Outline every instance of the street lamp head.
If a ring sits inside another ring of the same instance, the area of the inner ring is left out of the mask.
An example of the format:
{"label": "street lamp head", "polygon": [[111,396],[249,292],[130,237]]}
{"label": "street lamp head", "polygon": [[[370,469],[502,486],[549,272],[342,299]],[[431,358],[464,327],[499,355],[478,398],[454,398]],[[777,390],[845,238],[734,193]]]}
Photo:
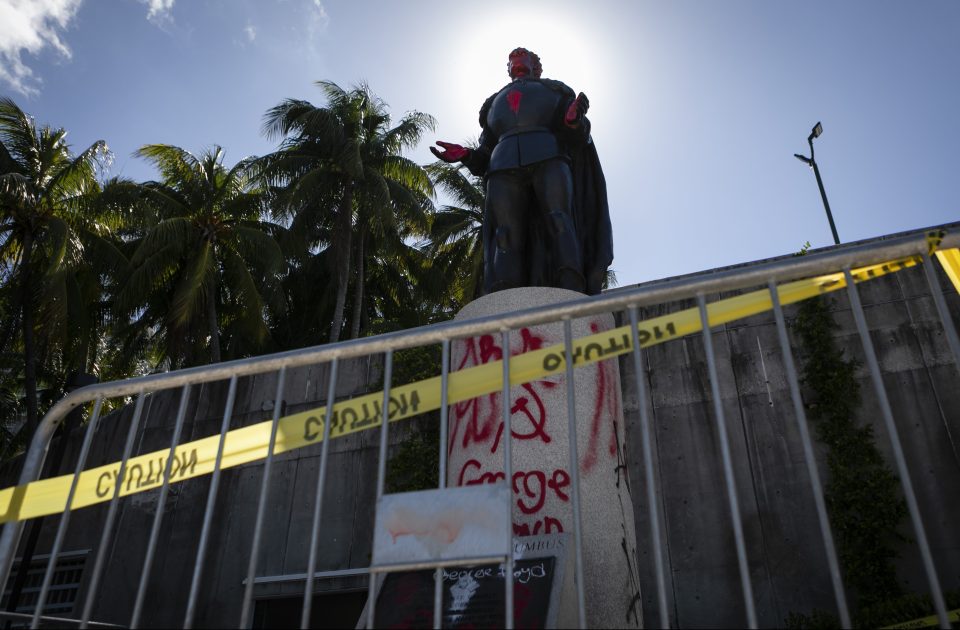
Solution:
{"label": "street lamp head", "polygon": [[812,140],[813,139],[819,137],[822,133],[822,127],[821,122],[818,121],[815,126],[814,126],[808,139]]}
{"label": "street lamp head", "polygon": [[812,161],[808,158],[802,155],[798,154],[794,154],[794,157],[801,161],[812,168]]}

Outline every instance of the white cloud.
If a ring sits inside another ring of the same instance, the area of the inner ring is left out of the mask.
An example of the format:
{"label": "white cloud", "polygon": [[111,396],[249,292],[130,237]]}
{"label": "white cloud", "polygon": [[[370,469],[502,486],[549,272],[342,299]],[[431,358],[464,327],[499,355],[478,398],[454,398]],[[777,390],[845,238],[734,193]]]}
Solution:
{"label": "white cloud", "polygon": [[76,13],[82,0],[0,0],[0,82],[8,84],[13,90],[25,96],[38,95],[41,81],[24,61],[21,55],[25,52],[35,56],[49,46],[68,59],[72,54],[61,38],[61,33]]}
{"label": "white cloud", "polygon": [[256,38],[257,33],[256,29],[253,25],[249,24],[243,29],[248,41],[252,43]]}
{"label": "white cloud", "polygon": [[307,46],[313,55],[317,55],[316,40],[321,37],[327,31],[330,20],[322,0],[312,0],[307,6],[306,32],[307,38]]}
{"label": "white cloud", "polygon": [[147,19],[155,24],[160,25],[170,22],[172,19],[171,14],[175,0],[139,0],[143,3],[147,4],[148,10]]}
{"label": "white cloud", "polygon": [[329,16],[322,1],[320,0],[312,0],[313,9],[312,10],[312,16],[313,26],[324,28],[329,24]]}

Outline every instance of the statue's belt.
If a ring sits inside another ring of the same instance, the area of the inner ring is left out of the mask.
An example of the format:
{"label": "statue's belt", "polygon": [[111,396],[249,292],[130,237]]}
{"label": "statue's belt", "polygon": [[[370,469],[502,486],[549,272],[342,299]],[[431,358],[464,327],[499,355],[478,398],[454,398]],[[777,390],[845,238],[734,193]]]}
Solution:
{"label": "statue's belt", "polygon": [[500,135],[497,141],[501,141],[507,138],[525,133],[538,132],[543,132],[552,133],[551,129],[541,126],[522,126],[510,130]]}

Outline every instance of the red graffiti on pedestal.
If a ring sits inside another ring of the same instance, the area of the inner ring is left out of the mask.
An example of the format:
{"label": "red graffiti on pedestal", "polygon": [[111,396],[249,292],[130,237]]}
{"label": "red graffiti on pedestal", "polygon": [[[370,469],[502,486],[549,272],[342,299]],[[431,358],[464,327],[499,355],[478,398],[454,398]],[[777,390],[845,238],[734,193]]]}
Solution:
{"label": "red graffiti on pedestal", "polygon": [[[501,392],[495,392],[453,405],[447,453],[456,451],[464,456],[475,455],[481,459],[467,459],[460,469],[456,484],[460,486],[499,482],[505,479],[501,464],[481,463],[485,452],[492,455],[498,451],[504,428],[501,416]],[[531,521],[513,524],[515,535],[534,535],[565,531],[561,520],[549,514],[570,500],[571,477],[568,470],[559,468],[553,470],[513,471],[511,482],[515,514]],[[590,473],[602,459],[617,457],[617,418],[620,412],[619,390],[614,362],[607,360],[581,367],[589,375],[596,369],[588,435],[580,459],[580,471]],[[514,439],[522,441],[534,440],[546,445],[552,442],[551,432],[566,430],[565,416],[561,427],[550,427],[544,399],[548,390],[558,384],[544,379],[520,385],[521,393],[511,403],[511,432]],[[503,349],[492,334],[464,340],[463,354],[455,369],[459,370],[503,359]],[[542,348],[547,340],[524,327],[509,348],[511,356]],[[601,322],[591,322],[590,327],[594,334],[606,329]]]}
{"label": "red graffiti on pedestal", "polygon": [[[543,470],[515,471],[512,476],[512,492],[517,498],[515,502],[521,513],[528,515],[540,512],[551,493],[562,502],[569,502],[569,495],[567,489],[570,485],[570,476],[566,470],[556,469],[550,474]],[[482,465],[477,459],[469,459],[463,466],[458,477],[457,486],[477,485],[487,483],[492,484],[505,479],[504,472],[482,472]],[[532,531],[529,524],[514,524],[514,533],[518,535],[536,535],[540,533],[563,533],[563,526],[558,519],[549,516],[545,516],[534,522]]]}
{"label": "red graffiti on pedestal", "polygon": [[[597,387],[588,445],[581,463],[581,470],[588,473],[597,463],[600,448],[601,430],[601,422],[605,414],[612,420],[609,427],[610,431],[607,448],[610,455],[615,457],[617,450],[616,419],[619,415],[619,396],[614,379],[614,366],[609,360],[597,362]],[[590,324],[592,333],[600,332],[601,328],[597,321]]]}
{"label": "red graffiti on pedestal", "polygon": [[525,536],[556,533],[563,533],[564,531],[562,524],[558,519],[548,516],[534,521],[532,529],[528,523],[513,523],[513,534],[519,536]]}
{"label": "red graffiti on pedestal", "polygon": [[[494,453],[498,449],[503,431],[503,422],[500,416],[500,391],[453,405],[454,420],[448,443],[448,453],[452,453],[459,437],[462,441],[459,448],[467,449],[474,443],[490,443],[490,452]],[[551,443],[551,436],[546,432],[547,414],[540,392],[545,388],[552,388],[557,385],[551,381],[540,380],[522,385],[525,394],[517,397],[511,404],[511,431],[513,438],[520,440],[540,439],[544,443]],[[465,354],[456,369],[458,370],[501,360],[504,353],[492,335],[484,335],[478,338],[470,338],[465,341]],[[520,331],[521,347],[511,348],[511,356],[540,349],[545,340],[525,328]]]}

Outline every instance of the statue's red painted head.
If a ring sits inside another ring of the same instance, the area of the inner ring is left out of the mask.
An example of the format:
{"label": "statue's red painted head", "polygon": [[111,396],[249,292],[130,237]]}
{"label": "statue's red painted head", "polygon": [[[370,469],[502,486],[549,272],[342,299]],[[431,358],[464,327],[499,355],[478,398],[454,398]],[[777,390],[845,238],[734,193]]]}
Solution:
{"label": "statue's red painted head", "polygon": [[536,78],[540,77],[542,73],[542,67],[539,56],[535,53],[519,46],[509,54],[508,63],[508,72],[511,78],[525,77],[531,75]]}

